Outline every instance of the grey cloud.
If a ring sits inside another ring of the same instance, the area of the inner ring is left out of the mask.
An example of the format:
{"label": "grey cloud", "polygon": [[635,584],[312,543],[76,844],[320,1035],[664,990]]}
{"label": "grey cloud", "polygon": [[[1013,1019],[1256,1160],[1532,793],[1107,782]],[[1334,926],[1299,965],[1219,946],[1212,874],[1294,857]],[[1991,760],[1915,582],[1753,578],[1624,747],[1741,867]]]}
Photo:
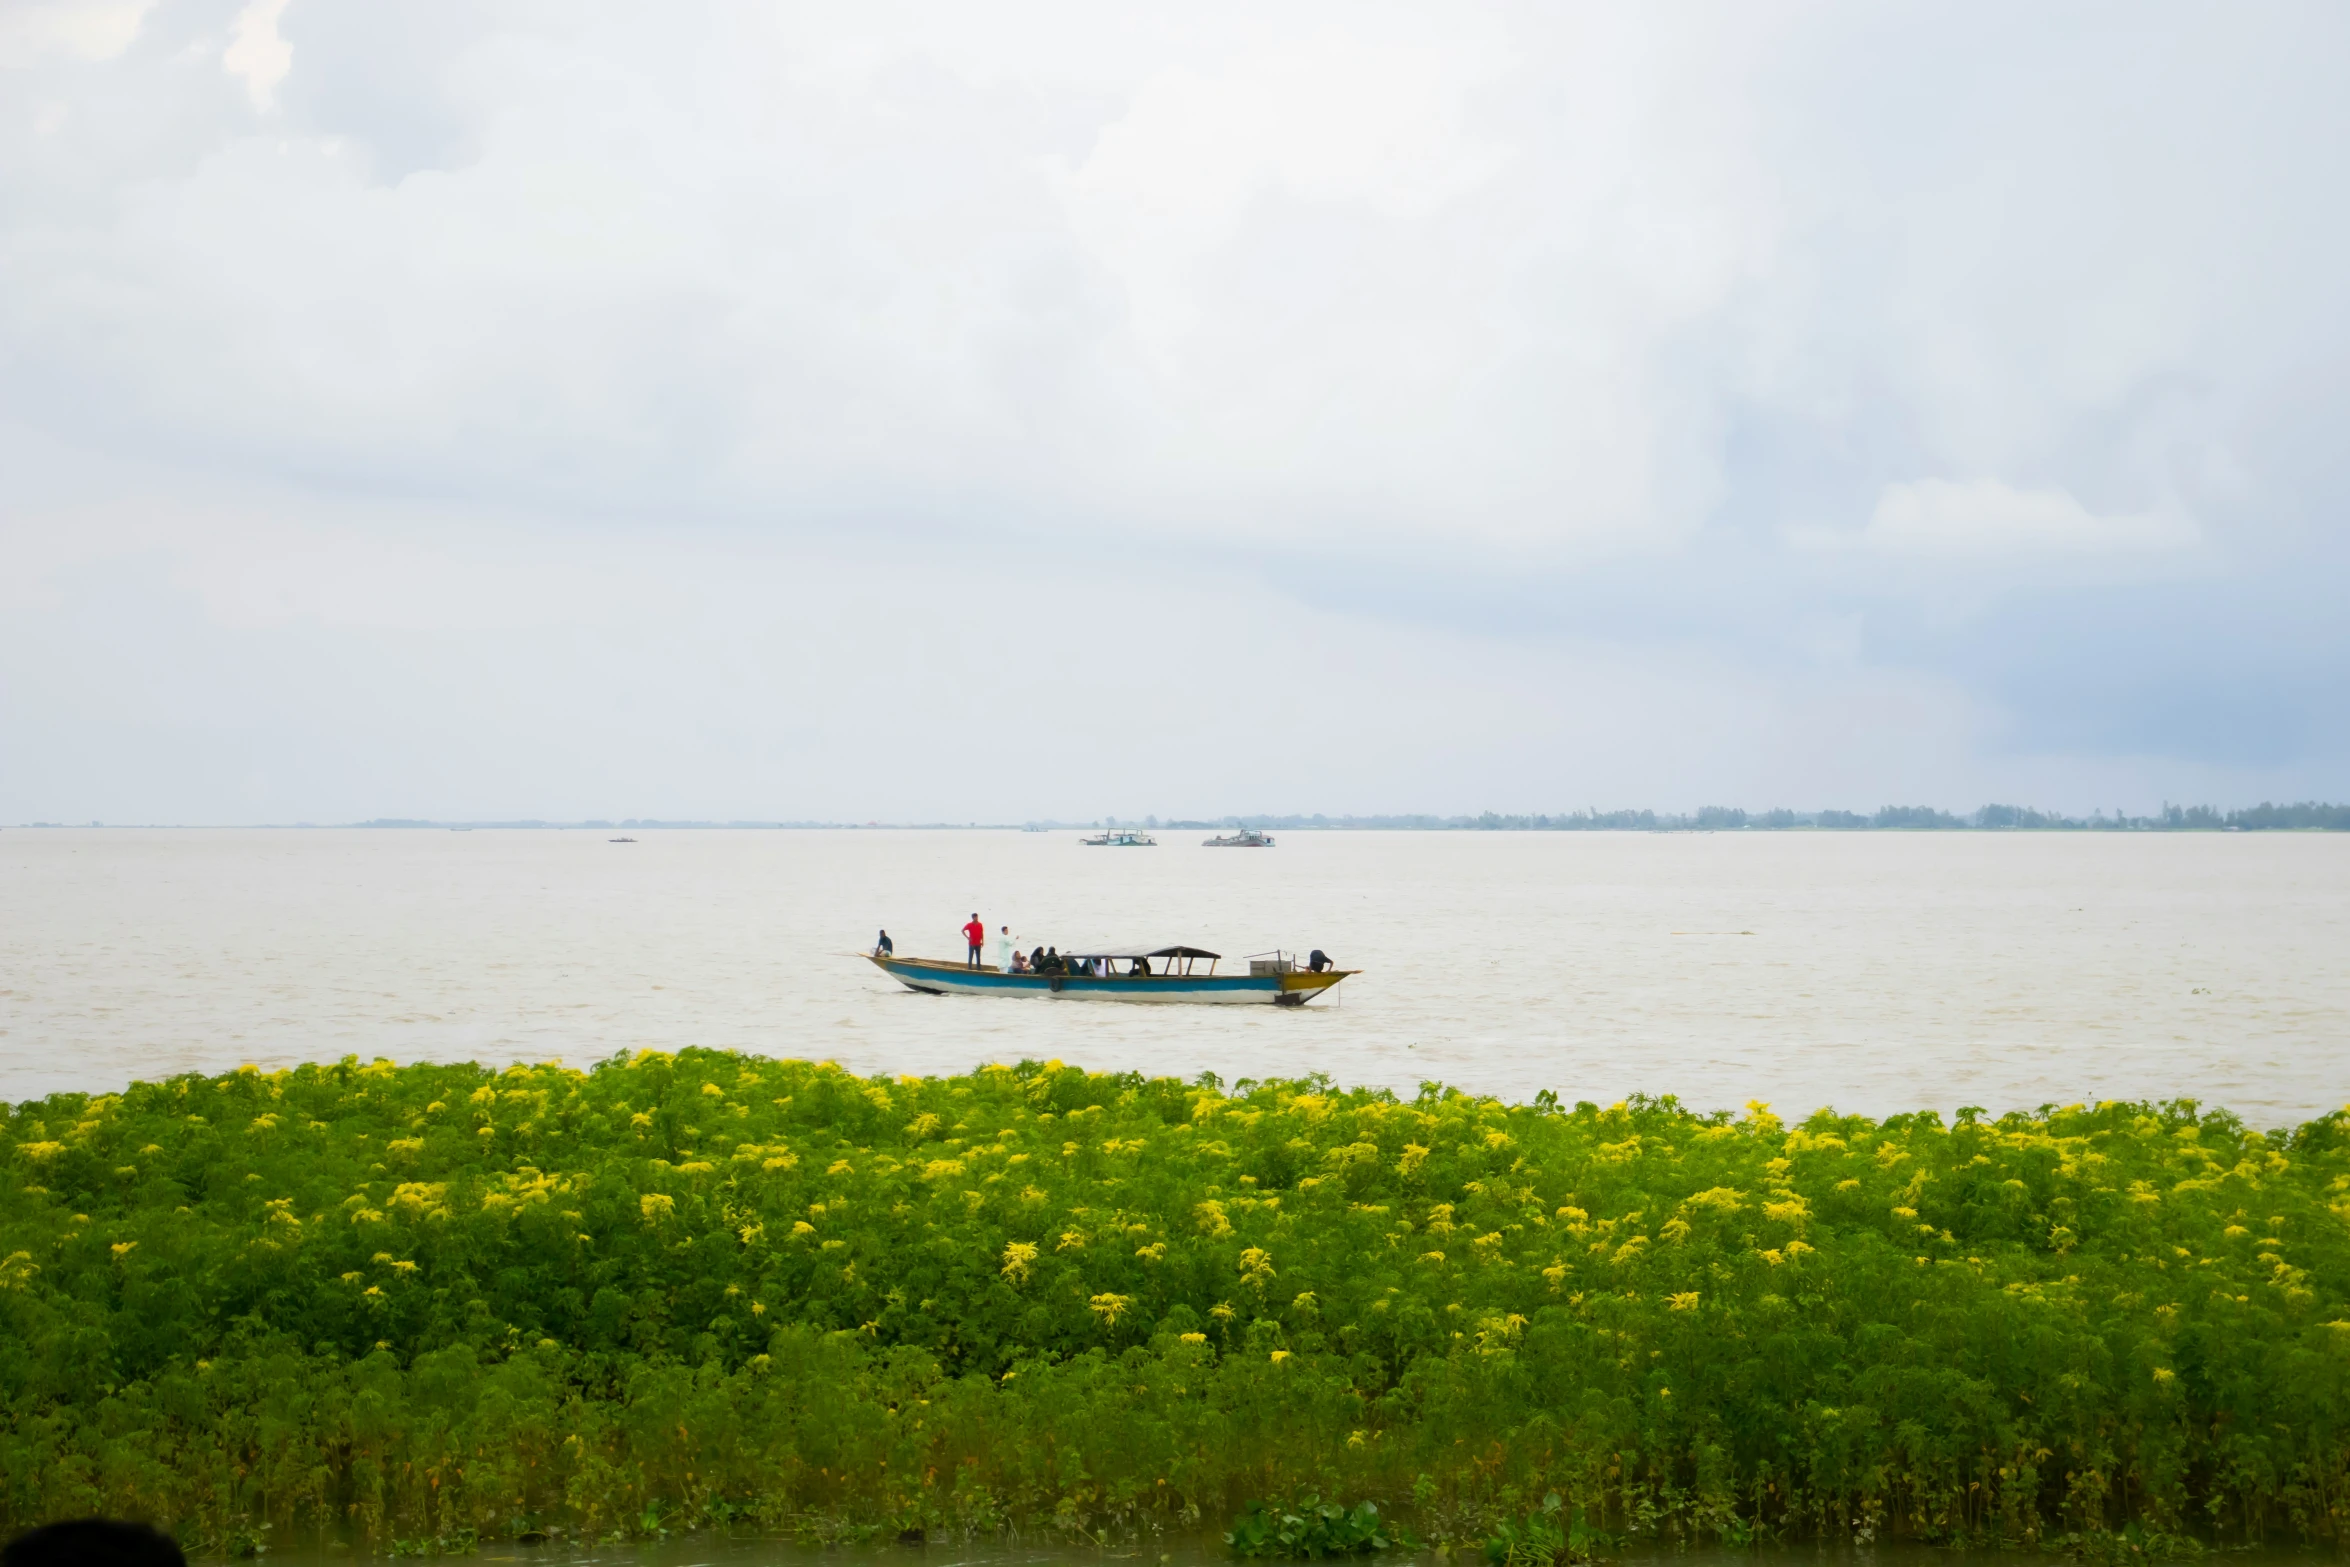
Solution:
{"label": "grey cloud", "polygon": [[[1640,804],[1917,790],[1962,806],[1981,788],[2072,809],[2170,782],[2342,793],[2345,555],[2350,113],[2330,76],[2350,29],[2337,7],[1975,9],[1213,6],[1164,20],[1085,7],[342,7],[292,0],[275,20],[289,66],[261,103],[224,64],[243,6],[161,0],[120,47],[9,54],[0,186],[0,520],[12,542],[82,535],[7,646],[8,724],[48,753],[23,809],[75,815],[76,756],[275,754],[260,800],[358,799],[379,747],[327,691],[456,760],[391,770],[456,814],[556,813],[529,782],[575,766],[656,795],[625,809],[683,813],[675,782],[507,732],[487,698],[426,719],[474,659],[496,665],[495,698],[563,709],[536,638],[575,636],[605,679],[732,691],[763,717],[696,706],[707,747],[646,698],[584,727],[620,749],[660,743],[740,785],[723,814],[796,815],[758,789],[819,791],[791,736],[820,736],[847,814],[934,755],[886,718],[930,678],[890,650],[991,621],[948,582],[847,598],[843,548],[885,578],[910,559],[977,559],[966,587],[1024,622],[985,674],[1010,686],[1071,665],[1146,666],[1193,624],[1231,639],[1179,651],[1237,686],[1258,657],[1343,685],[1408,643],[1421,671],[1367,706],[1442,743],[1253,761],[1298,794],[1270,799],[1243,766],[1092,716],[1100,741],[1045,765],[958,729],[1026,788],[1168,786],[1304,808],[1550,807],[1605,786]],[[844,710],[773,672],[737,680],[705,599],[771,654],[880,660],[876,701]],[[776,642],[729,572],[805,616],[812,582],[869,617],[811,644]],[[154,711],[104,633],[119,618],[147,661],[210,670],[212,697]],[[564,633],[507,554],[526,538],[601,621]],[[1149,612],[1100,620],[1028,589],[1019,563],[1048,561],[1065,593],[1116,602],[1150,571]],[[1478,685],[1524,704],[1479,733],[1447,688]],[[226,760],[203,787],[225,812],[245,798]],[[475,767],[512,789],[469,803],[454,780]],[[367,587],[406,583],[405,619]],[[88,655],[65,673],[43,635]]]}

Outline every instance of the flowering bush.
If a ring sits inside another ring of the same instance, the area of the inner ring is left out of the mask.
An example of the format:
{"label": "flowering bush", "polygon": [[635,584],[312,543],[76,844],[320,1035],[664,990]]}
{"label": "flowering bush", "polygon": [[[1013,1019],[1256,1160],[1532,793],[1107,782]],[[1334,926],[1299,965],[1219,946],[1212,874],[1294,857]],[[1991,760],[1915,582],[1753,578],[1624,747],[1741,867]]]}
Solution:
{"label": "flowering bush", "polygon": [[23,1104],[0,1124],[0,1524],[95,1512],[144,1514],[208,1542],[348,1529],[379,1541],[652,1530],[736,1519],[815,1532],[1194,1529],[1251,1496],[1373,1498],[1430,1540],[1484,1541],[1549,1493],[1594,1531],[1740,1540],[1776,1533],[2043,1541],[2289,1535],[2339,1541],[2350,1476],[2350,1116],[2270,1136],[2189,1104],[2103,1104],[2000,1117],[1698,1115],[1671,1101],[1512,1105],[1429,1086],[1413,1101],[1311,1081],[1216,1086],[1027,1063],[938,1079],[860,1079],[831,1066],[693,1050],[568,1069],[342,1063],[174,1080]]}

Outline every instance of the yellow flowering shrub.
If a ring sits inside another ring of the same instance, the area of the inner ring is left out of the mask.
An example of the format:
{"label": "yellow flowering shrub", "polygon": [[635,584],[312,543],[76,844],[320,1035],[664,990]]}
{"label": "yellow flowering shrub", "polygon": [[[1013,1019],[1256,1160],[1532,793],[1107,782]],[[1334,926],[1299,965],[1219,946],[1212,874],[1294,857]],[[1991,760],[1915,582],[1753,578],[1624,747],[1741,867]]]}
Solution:
{"label": "yellow flowering shrub", "polygon": [[2267,1134],[2187,1103],[2080,1106],[1996,1118],[1695,1113],[1670,1100],[1512,1104],[1432,1087],[1409,1099],[1312,1080],[1235,1089],[1027,1062],[953,1077],[862,1079],[830,1065],[686,1049],[568,1069],[341,1063],[178,1079],[19,1105],[0,1119],[0,1526],[84,1513],[142,1513],[210,1547],[353,1531],[377,1541],[557,1529],[598,1536],[721,1521],[958,1531],[1188,1528],[1254,1495],[1347,1494],[1441,1533],[1553,1493],[1596,1528],[1687,1540],[1775,1533],[2033,1543],[2121,1528],[2342,1540],[2350,1459],[2350,1117]]}

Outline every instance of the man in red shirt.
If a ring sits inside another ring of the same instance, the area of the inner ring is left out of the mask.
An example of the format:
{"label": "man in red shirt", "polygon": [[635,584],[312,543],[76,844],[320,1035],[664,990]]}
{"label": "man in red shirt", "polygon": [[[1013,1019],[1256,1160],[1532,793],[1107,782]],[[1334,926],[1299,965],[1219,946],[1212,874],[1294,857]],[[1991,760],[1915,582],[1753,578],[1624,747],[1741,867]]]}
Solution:
{"label": "man in red shirt", "polygon": [[975,910],[968,924],[962,928],[968,944],[967,966],[975,969],[982,967],[982,958],[986,929]]}

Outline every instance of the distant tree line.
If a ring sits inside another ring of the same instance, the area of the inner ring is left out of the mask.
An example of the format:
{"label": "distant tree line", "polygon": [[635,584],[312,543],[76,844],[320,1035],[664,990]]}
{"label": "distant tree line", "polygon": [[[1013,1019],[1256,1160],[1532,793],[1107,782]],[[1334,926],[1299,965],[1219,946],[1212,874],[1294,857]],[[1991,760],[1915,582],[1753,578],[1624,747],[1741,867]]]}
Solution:
{"label": "distant tree line", "polygon": [[2310,802],[2282,805],[2266,803],[2224,812],[2210,805],[2165,805],[2159,813],[2146,816],[2096,812],[2084,817],[2007,804],[1988,804],[1962,816],[1927,806],[1883,806],[1870,813],[1831,809],[1798,811],[1782,808],[1752,812],[1737,807],[1707,806],[1686,814],[1638,810],[1586,810],[1561,814],[1397,815],[1267,815],[1129,823],[1170,829],[1387,829],[1513,831],[1829,830],[1834,831],[1932,830],[2209,831],[2321,830],[2350,832],[2350,805]]}
{"label": "distant tree line", "polygon": [[[2133,816],[2120,812],[2072,816],[2009,804],[1987,804],[1961,816],[1929,806],[1886,805],[1868,813],[1837,809],[1748,811],[1738,807],[1704,806],[1691,813],[1594,809],[1554,814],[1233,815],[1210,819],[1100,818],[1088,824],[1039,819],[1025,824],[1031,828],[1132,827],[1172,830],[1292,829],[1535,831],[1909,830],[2226,831],[2310,830],[2350,831],[2350,803],[2264,804],[2224,811],[2209,805],[2166,805],[2155,815]],[[979,823],[906,823],[797,821],[581,820],[440,821],[404,818],[379,818],[350,825],[371,828],[710,829],[910,826],[948,828],[983,825]],[[37,820],[27,827],[64,826]]]}

